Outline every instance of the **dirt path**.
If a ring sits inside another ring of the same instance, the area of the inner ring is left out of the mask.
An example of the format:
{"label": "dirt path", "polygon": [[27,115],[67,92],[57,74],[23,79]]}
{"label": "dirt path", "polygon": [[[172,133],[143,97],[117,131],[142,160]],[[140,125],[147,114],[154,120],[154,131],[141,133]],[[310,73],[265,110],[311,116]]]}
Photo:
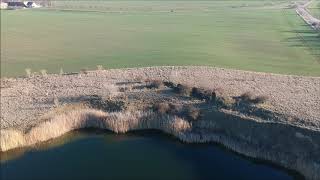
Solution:
{"label": "dirt path", "polygon": [[296,11],[299,16],[309,25],[314,29],[316,30],[320,30],[320,20],[313,16],[311,14],[308,9],[308,7],[312,2],[312,0],[308,0],[301,4],[302,3],[296,3]]}

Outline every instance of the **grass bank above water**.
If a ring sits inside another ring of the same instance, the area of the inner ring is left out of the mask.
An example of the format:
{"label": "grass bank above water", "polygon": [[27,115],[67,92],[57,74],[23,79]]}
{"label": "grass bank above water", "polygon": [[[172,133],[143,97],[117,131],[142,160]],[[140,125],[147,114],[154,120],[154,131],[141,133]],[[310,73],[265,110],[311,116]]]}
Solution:
{"label": "grass bank above water", "polygon": [[[122,11],[110,12],[106,9],[107,13],[71,11],[22,10],[18,11],[1,11],[1,75],[6,76],[25,75],[25,68],[31,68],[34,72],[43,69],[57,73],[62,67],[64,71],[78,71],[85,68],[93,69],[98,65],[102,65],[108,68],[133,67],[164,65],[204,65],[255,71],[289,74],[319,76],[320,68],[319,62],[320,56],[320,39],[296,14],[293,9],[282,9],[278,7],[264,8],[264,2],[254,1],[243,1],[231,2],[211,1],[198,5],[193,2],[178,3],[173,1],[157,2],[141,2],[136,6],[145,8],[160,7],[164,8],[152,11],[132,10],[132,2],[123,1],[117,3],[110,1],[108,7],[122,9]],[[185,9],[179,10],[181,3],[186,5]],[[244,3],[250,7],[242,7]],[[171,13],[170,9],[175,9]]]}

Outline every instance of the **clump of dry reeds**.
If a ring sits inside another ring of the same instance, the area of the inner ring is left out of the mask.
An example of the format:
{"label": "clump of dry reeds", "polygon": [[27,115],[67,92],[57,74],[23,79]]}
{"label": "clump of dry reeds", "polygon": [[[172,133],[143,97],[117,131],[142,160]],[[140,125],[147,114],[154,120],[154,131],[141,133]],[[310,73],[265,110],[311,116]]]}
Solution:
{"label": "clump of dry reeds", "polygon": [[186,109],[186,113],[187,119],[191,120],[192,121],[199,120],[201,115],[201,113],[200,109],[193,106],[191,106],[189,105]]}
{"label": "clump of dry reeds", "polygon": [[103,97],[100,96],[98,96],[94,95],[96,96],[91,96],[83,101],[90,107],[96,109],[102,110],[108,112],[122,111],[127,109],[127,102],[121,99],[101,98]]}
{"label": "clump of dry reeds", "polygon": [[147,79],[146,81],[145,79],[146,87],[146,88],[151,89],[157,89],[163,87],[163,81],[158,79]]}
{"label": "clump of dry reeds", "polygon": [[230,109],[230,108],[234,107],[235,103],[236,103],[235,99],[229,96],[225,95],[220,95],[219,97],[218,95],[215,101],[216,105],[219,107]]}
{"label": "clump of dry reeds", "polygon": [[177,93],[184,96],[190,96],[192,91],[192,88],[186,85],[178,84],[176,84],[178,85],[174,87],[173,90]]}
{"label": "clump of dry reeds", "polygon": [[159,113],[162,114],[168,114],[170,109],[169,103],[161,102],[163,103],[158,103],[154,105],[154,110]]}
{"label": "clump of dry reeds", "polygon": [[244,93],[241,95],[240,95],[239,99],[240,97],[240,101],[242,101],[246,103],[249,103],[258,104],[266,102],[268,98],[267,96],[255,96],[250,92],[246,92]]}
{"label": "clump of dry reeds", "polygon": [[162,115],[172,115],[180,117],[192,121],[200,119],[201,113],[200,109],[195,107],[192,105],[188,105],[182,106],[178,104],[163,102],[159,103],[156,103],[153,108],[154,111]]}
{"label": "clump of dry reeds", "polygon": [[192,90],[191,94],[193,98],[194,97],[198,99],[205,100],[208,102],[211,102],[216,100],[216,95],[215,91],[211,90],[209,90],[201,88],[193,87]]}
{"label": "clump of dry reeds", "polygon": [[[102,111],[89,108],[86,106],[74,106],[70,109],[68,105],[59,107],[60,110],[54,112],[47,116],[45,121],[33,127],[24,133],[16,130],[1,130],[0,151],[6,151],[14,148],[32,145],[41,142],[60,136],[72,130],[84,128],[96,128],[107,129],[119,133],[124,133],[130,130],[149,129],[158,129],[171,134],[178,136],[178,137],[182,135],[181,133],[191,128],[190,124],[186,121],[176,116],[159,116],[150,111],[134,111],[136,112],[128,111],[115,112],[107,113]],[[69,110],[62,110],[66,108]]]}

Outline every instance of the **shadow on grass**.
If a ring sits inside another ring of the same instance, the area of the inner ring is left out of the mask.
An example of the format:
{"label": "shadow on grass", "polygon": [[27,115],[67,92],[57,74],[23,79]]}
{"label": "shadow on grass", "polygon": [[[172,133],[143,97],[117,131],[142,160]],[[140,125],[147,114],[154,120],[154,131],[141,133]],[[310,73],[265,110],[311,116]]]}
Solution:
{"label": "shadow on grass", "polygon": [[314,56],[315,56],[317,62],[320,63],[320,31],[317,31],[313,29],[308,25],[302,25],[303,30],[299,29],[290,31],[283,31],[284,33],[288,33],[290,34],[290,38],[286,38],[285,41],[285,42],[289,44],[290,47],[300,47],[306,49]]}

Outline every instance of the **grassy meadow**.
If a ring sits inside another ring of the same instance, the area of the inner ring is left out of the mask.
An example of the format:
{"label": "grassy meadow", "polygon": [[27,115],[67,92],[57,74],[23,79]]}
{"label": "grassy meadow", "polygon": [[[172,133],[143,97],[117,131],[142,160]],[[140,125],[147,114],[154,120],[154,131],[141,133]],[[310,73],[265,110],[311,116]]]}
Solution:
{"label": "grassy meadow", "polygon": [[245,70],[288,74],[320,76],[320,36],[309,27],[298,17],[293,9],[285,9],[286,1],[257,0],[245,1],[240,0],[234,1],[116,1],[58,1],[53,3],[54,7],[65,10],[29,10],[1,11],[1,76],[14,76],[25,75],[25,68],[31,68],[34,72],[45,68],[50,73],[58,73],[61,67],[66,72],[84,69],[95,69],[97,65],[102,65],[106,68],[141,67],[146,66],[173,65],[204,65]]}
{"label": "grassy meadow", "polygon": [[320,0],[313,0],[313,1],[309,7],[309,9],[314,17],[320,18]]}

